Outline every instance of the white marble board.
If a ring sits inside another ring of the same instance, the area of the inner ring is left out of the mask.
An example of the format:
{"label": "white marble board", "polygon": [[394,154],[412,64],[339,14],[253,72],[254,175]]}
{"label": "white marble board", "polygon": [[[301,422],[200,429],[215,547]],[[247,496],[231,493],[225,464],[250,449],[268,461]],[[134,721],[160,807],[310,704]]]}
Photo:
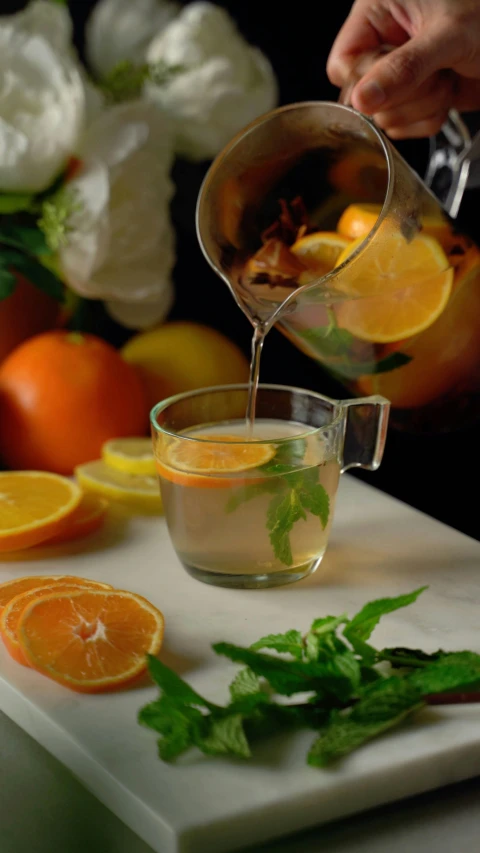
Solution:
{"label": "white marble board", "polygon": [[[159,853],[224,853],[480,774],[480,709],[477,705],[427,710],[416,722],[363,748],[334,769],[323,771],[307,768],[304,760],[313,733],[277,737],[257,750],[251,762],[194,758],[179,766],[164,765],[157,757],[155,735],[135,722],[138,709],[158,694],[151,686],[115,694],[82,697],[13,662],[2,647],[0,651],[0,708],[73,772],[98,798]],[[214,700],[223,701],[234,667],[211,653],[209,644],[222,639],[247,645],[265,633],[307,627],[314,617],[347,610],[350,614],[372,598],[403,593],[427,583],[431,587],[414,606],[385,617],[374,638],[381,645],[401,644],[424,648],[480,649],[479,611],[480,595],[480,544],[346,475],[342,480],[329,551],[319,573],[295,585],[262,591],[225,590],[200,584],[186,575],[173,553],[163,519],[116,517],[87,543],[39,550],[0,559],[0,578],[6,580],[22,574],[79,574],[143,593],[165,612],[167,628],[163,659]]]}

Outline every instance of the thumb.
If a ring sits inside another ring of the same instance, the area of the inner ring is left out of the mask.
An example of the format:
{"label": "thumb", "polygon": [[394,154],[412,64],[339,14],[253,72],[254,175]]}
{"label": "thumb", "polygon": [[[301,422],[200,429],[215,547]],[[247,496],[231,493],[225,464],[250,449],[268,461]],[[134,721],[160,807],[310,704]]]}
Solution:
{"label": "thumb", "polygon": [[397,106],[414,99],[416,90],[423,82],[437,71],[451,67],[454,48],[452,33],[442,29],[436,32],[431,30],[420,34],[401,46],[391,51],[385,56],[377,61],[356,85],[352,93],[352,105],[361,112],[369,114]]}

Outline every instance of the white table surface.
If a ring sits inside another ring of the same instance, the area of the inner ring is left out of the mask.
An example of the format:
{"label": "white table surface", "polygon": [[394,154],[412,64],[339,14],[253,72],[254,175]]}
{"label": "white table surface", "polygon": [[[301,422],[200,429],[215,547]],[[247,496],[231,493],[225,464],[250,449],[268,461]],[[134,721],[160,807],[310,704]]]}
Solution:
{"label": "white table surface", "polygon": [[[168,850],[207,851],[231,849],[273,835],[272,824],[285,834],[294,830],[480,774],[480,719],[476,707],[444,709],[440,719],[425,721],[360,751],[329,777],[304,768],[306,737],[293,740],[275,760],[263,750],[263,761],[248,769],[219,761],[208,764],[208,790],[200,791],[205,766],[172,770],[156,760],[154,738],[134,724],[136,709],[155,694],[150,689],[116,698],[79,697],[12,663],[0,649],[0,707],[75,772],[87,786],[161,853]],[[307,626],[312,617],[346,609],[351,612],[373,597],[397,594],[429,582],[423,605],[386,617],[375,638],[381,644],[409,644],[416,647],[480,648],[478,617],[480,582],[480,544],[346,476],[342,484],[330,549],[322,572],[296,585],[271,591],[238,592],[211,589],[188,578],[173,557],[163,522],[137,518],[124,526],[116,524],[62,558],[46,550],[2,559],[2,576],[52,571],[96,577],[139,591],[161,606],[164,598],[167,618],[166,661],[189,672],[192,681],[209,695],[218,684],[219,670],[212,667],[208,646],[212,639],[253,640],[259,632],[259,620],[268,631]],[[1,778],[0,826],[1,853],[43,853],[40,843],[64,853],[97,849],[105,853],[146,853],[149,849],[78,785],[64,768],[3,716],[0,721]],[[407,806],[388,807],[387,812],[344,820],[341,824],[310,832],[305,838],[273,842],[259,849],[269,853],[314,853],[318,850],[364,853],[388,849],[390,853],[434,849],[439,853],[476,849],[475,844],[459,847],[454,809],[446,811],[445,802],[457,801],[458,819],[466,831],[463,796],[468,803],[479,789],[472,782],[460,791],[447,790]],[[161,819],[187,839],[178,846],[158,841],[159,824],[147,811],[161,802]],[[208,626],[190,622],[194,611],[208,614]],[[440,847],[435,834],[443,841],[457,833],[456,847]],[[258,826],[247,825],[240,815],[249,808]],[[422,810],[432,813],[430,842]],[[395,815],[407,807],[409,818],[397,821]],[[298,798],[294,804],[289,799],[290,785]],[[227,834],[222,822],[229,813]],[[100,833],[95,849],[93,833]],[[230,792],[223,802],[220,791]],[[446,820],[454,823],[440,831]]]}
{"label": "white table surface", "polygon": [[[4,715],[0,713],[0,758],[2,770],[0,781],[0,853],[130,853],[153,853],[152,848],[147,845],[94,797],[51,755]],[[478,849],[480,818],[480,779],[475,779],[384,807],[269,844],[242,849],[241,853],[387,853],[475,853]]]}

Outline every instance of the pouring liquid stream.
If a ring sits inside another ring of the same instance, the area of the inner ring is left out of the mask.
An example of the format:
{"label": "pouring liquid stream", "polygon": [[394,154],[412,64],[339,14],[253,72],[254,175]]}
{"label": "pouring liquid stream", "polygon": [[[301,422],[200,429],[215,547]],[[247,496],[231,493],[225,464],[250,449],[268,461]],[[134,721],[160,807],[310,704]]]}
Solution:
{"label": "pouring liquid stream", "polygon": [[254,325],[254,330],[252,338],[251,352],[250,372],[246,416],[246,432],[247,438],[252,440],[255,420],[256,402],[259,380],[261,355],[265,338],[266,332],[262,325]]}

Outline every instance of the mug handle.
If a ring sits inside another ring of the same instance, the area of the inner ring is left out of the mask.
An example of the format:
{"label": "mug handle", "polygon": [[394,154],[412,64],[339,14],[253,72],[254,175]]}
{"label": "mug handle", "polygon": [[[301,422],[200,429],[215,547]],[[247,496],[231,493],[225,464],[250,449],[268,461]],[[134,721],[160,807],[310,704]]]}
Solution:
{"label": "mug handle", "polygon": [[[434,194],[448,215],[452,218],[457,217],[468,181],[472,162],[480,159],[480,132],[473,141],[469,131],[457,110],[451,110],[445,123],[438,134],[430,139],[430,155],[424,181]],[[340,92],[339,103],[351,107],[351,95],[356,84],[375,59],[395,49],[393,46],[385,45],[377,50],[363,54],[352,69],[350,78]]]}
{"label": "mug handle", "polygon": [[342,473],[349,469],[358,467],[373,471],[378,468],[382,460],[386,441],[390,407],[390,403],[387,399],[377,395],[367,397],[340,401],[335,408],[335,415],[339,415],[343,418],[344,426]]}

